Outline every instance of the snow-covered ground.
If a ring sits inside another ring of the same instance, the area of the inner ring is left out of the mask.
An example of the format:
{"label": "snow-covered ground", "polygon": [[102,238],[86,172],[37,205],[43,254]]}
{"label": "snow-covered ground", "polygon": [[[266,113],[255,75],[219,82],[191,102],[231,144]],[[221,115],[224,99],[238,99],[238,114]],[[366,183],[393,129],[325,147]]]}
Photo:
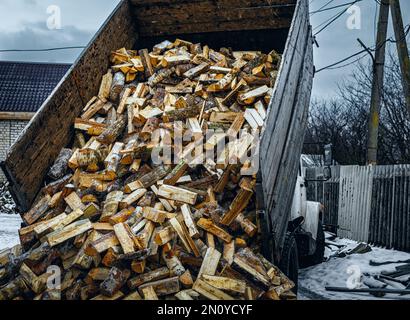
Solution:
{"label": "snow-covered ground", "polygon": [[14,215],[6,214],[0,214],[0,250],[7,248],[13,247],[19,243],[18,231],[20,227],[22,221],[19,215],[13,214]]}
{"label": "snow-covered ground", "polygon": [[[379,262],[386,261],[401,261],[410,259],[410,254],[402,252],[380,248],[372,247],[372,251],[364,254],[353,254],[341,258],[333,256],[327,261],[319,265],[301,270],[299,276],[299,299],[311,300],[328,299],[345,300],[380,299],[366,293],[345,293],[326,291],[325,286],[340,287],[347,287],[348,283],[360,278],[361,274],[377,275],[382,271],[394,271],[396,267],[404,263],[373,266],[369,265],[370,260]],[[332,249],[326,248],[326,257],[334,254],[341,249],[346,250],[355,248],[358,244],[357,242],[345,239],[336,238],[333,242],[341,247],[332,246]],[[403,299],[410,300],[410,295],[402,296],[392,294],[388,294],[382,299]],[[395,289],[405,289],[402,284],[392,283],[386,288]],[[409,274],[403,278],[408,278]]]}

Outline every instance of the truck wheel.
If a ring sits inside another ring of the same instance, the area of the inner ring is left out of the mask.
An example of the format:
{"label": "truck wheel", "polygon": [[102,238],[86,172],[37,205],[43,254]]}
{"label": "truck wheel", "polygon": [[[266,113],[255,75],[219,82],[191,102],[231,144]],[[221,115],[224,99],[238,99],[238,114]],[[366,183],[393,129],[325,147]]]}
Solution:
{"label": "truck wheel", "polygon": [[279,267],[289,278],[291,280],[295,283],[295,288],[293,289],[294,293],[297,293],[298,283],[298,272],[299,268],[298,257],[298,252],[296,240],[293,233],[287,233],[285,240],[280,263]]}
{"label": "truck wheel", "polygon": [[322,263],[324,258],[325,246],[325,235],[322,222],[319,219],[318,228],[318,232],[316,240],[316,247],[315,251],[312,255],[308,256],[305,257],[303,263],[305,267],[316,265]]}

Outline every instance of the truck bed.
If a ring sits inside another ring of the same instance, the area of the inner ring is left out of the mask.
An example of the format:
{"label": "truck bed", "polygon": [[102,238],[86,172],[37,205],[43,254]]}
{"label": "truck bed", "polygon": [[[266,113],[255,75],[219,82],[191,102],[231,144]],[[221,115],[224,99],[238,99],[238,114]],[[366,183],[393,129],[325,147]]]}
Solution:
{"label": "truck bed", "polygon": [[110,52],[122,47],[145,48],[166,39],[182,38],[192,41],[205,42],[214,47],[231,47],[235,50],[261,50],[267,52],[273,49],[284,54],[269,109],[260,148],[260,163],[263,192],[263,220],[267,229],[269,248],[280,248],[285,235],[306,125],[313,75],[312,39],[309,21],[308,0],[236,0],[190,0],[123,0],[107,20],[10,149],[2,166],[10,184],[10,190],[19,210],[24,213],[31,207],[43,185],[47,171],[63,147],[71,142],[74,132],[72,124],[87,102],[98,93],[100,80],[108,67]]}

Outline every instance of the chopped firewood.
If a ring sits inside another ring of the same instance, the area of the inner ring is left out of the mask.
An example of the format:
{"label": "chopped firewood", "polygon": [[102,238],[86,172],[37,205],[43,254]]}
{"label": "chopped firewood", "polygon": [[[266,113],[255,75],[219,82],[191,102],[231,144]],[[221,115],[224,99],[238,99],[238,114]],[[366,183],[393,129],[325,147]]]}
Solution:
{"label": "chopped firewood", "polygon": [[151,286],[147,287],[141,289],[143,297],[144,295],[144,300],[149,300],[153,301],[155,300],[159,300],[157,295],[153,287]]}
{"label": "chopped firewood", "polygon": [[193,284],[193,281],[192,276],[189,270],[186,271],[186,272],[179,277],[179,280],[184,287],[187,288],[191,288]]}
{"label": "chopped firewood", "polygon": [[199,277],[204,274],[209,275],[215,275],[221,256],[221,253],[214,248],[210,247],[209,247],[203,260],[203,262],[200,269],[198,273],[198,277]]}
{"label": "chopped firewood", "polygon": [[208,299],[213,300],[233,300],[235,299],[231,296],[225,293],[219,289],[211,285],[200,279],[197,279],[194,284],[193,289]]}
{"label": "chopped firewood", "polygon": [[221,221],[221,224],[226,225],[230,225],[242,211],[246,208],[250,201],[253,195],[253,191],[245,190],[246,189],[241,189],[238,194],[237,196],[232,203],[230,207],[230,209],[223,217]]}
{"label": "chopped firewood", "polygon": [[100,286],[100,290],[102,294],[109,297],[113,297],[117,292],[126,282],[130,275],[130,271],[128,270],[121,270],[114,267],[110,270],[110,271],[107,278],[102,282]]}
{"label": "chopped firewood", "polygon": [[189,236],[195,239],[199,238],[199,232],[193,220],[192,215],[190,208],[187,204],[185,204],[181,206],[181,211],[186,225],[189,231]]}
{"label": "chopped firewood", "polygon": [[111,71],[108,71],[103,77],[99,91],[98,97],[101,99],[108,99],[110,95],[111,85],[112,87],[113,76]]}
{"label": "chopped firewood", "polygon": [[113,77],[112,84],[110,92],[110,100],[113,102],[117,102],[119,98],[120,94],[124,87],[126,79],[125,78],[125,74],[120,71],[118,72],[116,72]]}
{"label": "chopped firewood", "polygon": [[153,208],[148,207],[144,207],[143,210],[143,217],[153,222],[158,223],[160,224],[164,222],[167,216],[167,212]]}
{"label": "chopped firewood", "polygon": [[90,221],[87,219],[83,220],[81,220],[70,225],[60,230],[58,230],[47,235],[47,241],[51,247],[55,246],[66,241],[67,240],[71,238],[73,238],[91,229],[92,229],[92,225]]}
{"label": "chopped firewood", "polygon": [[245,293],[246,289],[246,283],[243,281],[229,278],[225,277],[221,277],[202,274],[202,278],[205,282],[214,287],[225,291],[237,292],[243,294]]}
{"label": "chopped firewood", "polygon": [[214,235],[222,240],[227,243],[231,242],[232,240],[232,236],[227,232],[213,223],[212,220],[208,219],[201,218],[197,223],[198,226],[208,232]]}
{"label": "chopped firewood", "polygon": [[[254,164],[248,158],[259,142],[252,129],[263,129],[278,72],[281,57],[274,51],[268,54],[257,51],[233,51],[224,47],[218,51],[207,46],[178,39],[173,42],[166,40],[154,46],[153,51],[120,49],[111,53],[109,71],[94,77],[100,79],[98,94],[90,99],[73,123],[73,139],[68,143],[69,147],[61,150],[45,176],[44,186],[32,207],[21,215],[26,226],[19,231],[21,245],[13,249],[0,252],[0,299],[73,300],[109,300],[174,299],[185,300],[204,299],[294,299],[291,289],[295,286],[279,269],[260,255],[260,234],[258,217],[254,208],[256,175],[245,172]],[[47,289],[47,268],[56,264],[62,271],[61,290]]]}
{"label": "chopped firewood", "polygon": [[29,225],[30,225],[34,223],[44,215],[49,208],[49,203],[51,199],[50,195],[47,195],[44,197],[39,201],[37,203],[30,211],[23,215],[23,220]]}
{"label": "chopped firewood", "polygon": [[183,202],[188,204],[195,205],[197,200],[197,193],[196,193],[183,189],[167,185],[163,185],[159,188],[158,195],[159,197],[163,197],[167,199]]}
{"label": "chopped firewood", "polygon": [[167,185],[174,186],[178,181],[184,174],[188,168],[188,164],[183,160],[165,177],[163,182]]}
{"label": "chopped firewood", "polygon": [[258,281],[264,285],[270,288],[270,280],[266,272],[265,268],[258,257],[252,253],[249,249],[243,249],[235,255],[234,260],[234,265],[235,265],[242,270],[248,273]]}
{"label": "chopped firewood", "polygon": [[231,241],[230,243],[224,243],[223,257],[227,262],[230,266],[233,263],[235,251],[235,241]]}
{"label": "chopped firewood", "polygon": [[269,93],[271,89],[267,86],[266,85],[250,91],[239,96],[239,98],[238,98],[240,102],[248,105],[252,104],[255,100],[257,98],[264,96]]}
{"label": "chopped firewood", "polygon": [[145,288],[153,288],[157,296],[163,296],[167,295],[174,294],[180,291],[179,277],[172,277],[174,278],[170,278],[147,283],[140,286],[138,290],[142,293],[143,293]]}
{"label": "chopped firewood", "polygon": [[130,235],[131,231],[126,228],[130,228],[127,225],[123,223],[119,223],[119,224],[114,225],[114,231],[120,243],[124,253],[126,254],[130,253],[135,252],[136,248],[135,247],[135,242],[131,236]]}
{"label": "chopped firewood", "polygon": [[102,253],[110,248],[114,247],[118,245],[119,245],[119,241],[117,237],[114,232],[111,232],[107,234],[92,242],[86,247],[85,252],[87,254],[91,256],[93,256],[97,254]]}

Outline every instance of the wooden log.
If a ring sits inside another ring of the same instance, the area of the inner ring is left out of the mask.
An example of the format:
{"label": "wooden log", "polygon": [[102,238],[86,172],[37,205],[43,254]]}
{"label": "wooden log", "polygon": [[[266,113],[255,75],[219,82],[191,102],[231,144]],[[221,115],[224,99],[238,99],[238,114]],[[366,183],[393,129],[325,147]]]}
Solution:
{"label": "wooden log", "polygon": [[222,240],[227,243],[230,243],[232,240],[232,236],[224,230],[213,223],[212,220],[208,219],[201,218],[197,223],[198,226],[208,232],[214,235]]}
{"label": "wooden log", "polygon": [[48,173],[49,177],[54,180],[58,180],[62,178],[66,175],[68,168],[68,162],[71,157],[73,153],[74,152],[70,149],[63,148],[53,165],[50,169]]}
{"label": "wooden log", "polygon": [[65,198],[64,199],[67,204],[72,210],[76,210],[78,209],[83,210],[85,209],[85,205],[82,203],[81,199],[76,192],[72,192]]}
{"label": "wooden log", "polygon": [[202,295],[208,299],[213,300],[234,300],[234,298],[220,290],[200,279],[197,279],[194,284],[193,289],[194,290]]}
{"label": "wooden log", "polygon": [[143,217],[146,219],[156,223],[162,224],[165,220],[167,217],[168,212],[149,207],[144,207],[143,210]]}
{"label": "wooden log", "polygon": [[144,284],[166,278],[170,276],[170,270],[166,267],[162,267],[160,268],[137,276],[128,280],[127,284],[130,289],[133,290],[139,287]]}
{"label": "wooden log", "polygon": [[159,127],[160,120],[157,118],[149,118],[145,124],[139,136],[145,141],[149,140],[153,134]]}
{"label": "wooden log", "polygon": [[185,78],[193,79],[202,74],[208,71],[210,67],[209,64],[204,62],[197,66],[187,71],[183,74]]}
{"label": "wooden log", "polygon": [[129,193],[141,188],[148,188],[152,186],[165,177],[168,173],[170,169],[168,166],[159,166],[150,172],[144,175],[137,180],[131,183],[127,184],[124,188],[125,192]]}
{"label": "wooden log", "polygon": [[239,214],[235,220],[235,221],[239,223],[242,229],[247,233],[249,237],[254,237],[258,231],[258,229],[256,225],[249,220],[250,219],[245,218],[243,214]]}
{"label": "wooden log", "polygon": [[200,269],[198,273],[198,278],[205,274],[206,275],[215,275],[221,256],[221,253],[214,248],[210,247],[209,247],[203,260],[203,262]]}
{"label": "wooden log", "polygon": [[174,186],[178,181],[185,173],[188,168],[188,164],[183,160],[164,178],[164,184],[172,186]]}
{"label": "wooden log", "polygon": [[125,75],[120,71],[115,73],[113,79],[111,88],[110,93],[110,100],[113,102],[117,102],[122,91],[124,87],[125,83]]}
{"label": "wooden log", "polygon": [[238,216],[248,205],[253,195],[253,191],[245,190],[246,189],[241,189],[238,194],[237,196],[232,203],[230,207],[230,210],[222,217],[221,224],[228,226],[235,220]]}
{"label": "wooden log", "polygon": [[103,77],[101,83],[99,91],[98,96],[100,99],[108,99],[109,97],[112,84],[113,76],[111,70],[109,70]]}
{"label": "wooden log", "polygon": [[85,252],[87,255],[91,256],[95,256],[96,254],[100,254],[109,249],[118,245],[119,245],[119,241],[117,237],[114,232],[111,232],[107,234],[102,236],[96,240],[92,241],[90,245],[86,247]]}
{"label": "wooden log", "polygon": [[174,229],[171,227],[167,227],[161,230],[156,233],[154,238],[157,245],[162,246],[171,241],[175,236]]}
{"label": "wooden log", "polygon": [[193,220],[192,214],[190,208],[187,204],[185,204],[181,206],[181,211],[186,225],[189,231],[189,236],[195,239],[199,238],[200,235],[198,230]]}
{"label": "wooden log", "polygon": [[246,290],[246,282],[240,280],[228,278],[226,277],[221,277],[203,274],[201,277],[206,283],[218,289],[220,289],[226,291],[234,292],[242,294],[244,294]]}
{"label": "wooden log", "polygon": [[125,254],[132,253],[136,251],[136,245],[130,230],[129,231],[129,226],[123,223],[119,223],[119,224],[114,225],[114,230],[115,234],[118,239]]}
{"label": "wooden log", "polygon": [[258,257],[254,255],[250,249],[246,248],[247,249],[243,249],[236,254],[235,255],[233,264],[242,270],[249,274],[255,279],[265,286],[270,287],[270,280],[266,272],[265,268]]}
{"label": "wooden log", "polygon": [[114,143],[118,137],[122,134],[127,124],[126,117],[122,116],[120,116],[114,123],[107,128],[97,137],[97,141],[101,142],[100,143],[108,145]]}
{"label": "wooden log", "polygon": [[147,189],[137,189],[126,197],[119,203],[119,207],[122,209],[126,208],[132,205],[142,198],[145,194],[147,191]]}
{"label": "wooden log", "polygon": [[85,279],[85,282],[89,284],[93,283],[95,281],[104,281],[109,277],[111,270],[112,269],[107,268],[103,268],[99,267],[101,268],[94,268],[89,271]]}
{"label": "wooden log", "polygon": [[126,88],[123,92],[117,111],[118,114],[123,114],[126,108],[126,104],[127,100],[131,93],[131,88]]}
{"label": "wooden log", "polygon": [[161,197],[168,199],[186,203],[188,204],[195,205],[195,204],[197,200],[197,194],[183,189],[172,186],[164,185],[163,185],[159,188],[158,192],[158,196]]}
{"label": "wooden log", "polygon": [[186,271],[186,272],[179,277],[179,281],[180,281],[184,288],[192,288],[193,284],[194,280],[193,282],[192,276],[189,270]]}
{"label": "wooden log", "polygon": [[146,78],[150,78],[154,73],[154,71],[153,67],[151,63],[151,58],[150,60],[149,54],[147,49],[141,49],[143,50],[139,50],[139,56],[141,57],[141,61],[144,67],[145,73]]}
{"label": "wooden log", "polygon": [[120,201],[121,201],[123,196],[123,192],[121,191],[113,191],[107,195],[100,220],[102,222],[108,222],[111,217],[112,216],[116,214],[118,210]]}
{"label": "wooden log", "polygon": [[103,98],[104,99],[97,98],[95,102],[91,105],[89,107],[86,111],[82,114],[81,119],[88,121],[89,120],[95,115],[105,106],[107,101]]}
{"label": "wooden log", "polygon": [[157,296],[164,296],[174,294],[180,291],[179,277],[178,276],[170,278],[159,280],[141,285],[138,290],[142,293],[145,288],[149,288],[149,287],[153,288]]}
{"label": "wooden log", "polygon": [[73,238],[91,229],[92,229],[92,225],[90,221],[88,219],[84,219],[77,222],[75,222],[63,228],[47,235],[47,241],[51,247],[53,247],[68,240],[68,239]]}
{"label": "wooden log", "polygon": [[33,224],[43,216],[49,208],[49,202],[51,199],[50,195],[47,194],[36,203],[31,209],[31,210],[24,214],[22,218],[25,223],[29,225]]}
{"label": "wooden log", "polygon": [[153,287],[146,287],[141,290],[143,292],[141,293],[144,297],[144,300],[150,300],[152,301],[159,300],[157,295]]}
{"label": "wooden log", "polygon": [[184,266],[183,266],[181,262],[175,254],[171,251],[167,253],[163,252],[165,251],[163,249],[162,256],[162,257],[166,264],[172,276],[177,275],[179,276],[183,274],[186,270]]}
{"label": "wooden log", "polygon": [[110,271],[108,277],[102,282],[100,286],[100,290],[102,294],[108,297],[114,297],[114,296],[126,283],[130,275],[130,271],[126,269],[125,270],[121,270],[117,268],[113,267]]}
{"label": "wooden log", "polygon": [[223,257],[230,266],[233,263],[235,251],[235,241],[231,241],[230,243],[224,243]]}

